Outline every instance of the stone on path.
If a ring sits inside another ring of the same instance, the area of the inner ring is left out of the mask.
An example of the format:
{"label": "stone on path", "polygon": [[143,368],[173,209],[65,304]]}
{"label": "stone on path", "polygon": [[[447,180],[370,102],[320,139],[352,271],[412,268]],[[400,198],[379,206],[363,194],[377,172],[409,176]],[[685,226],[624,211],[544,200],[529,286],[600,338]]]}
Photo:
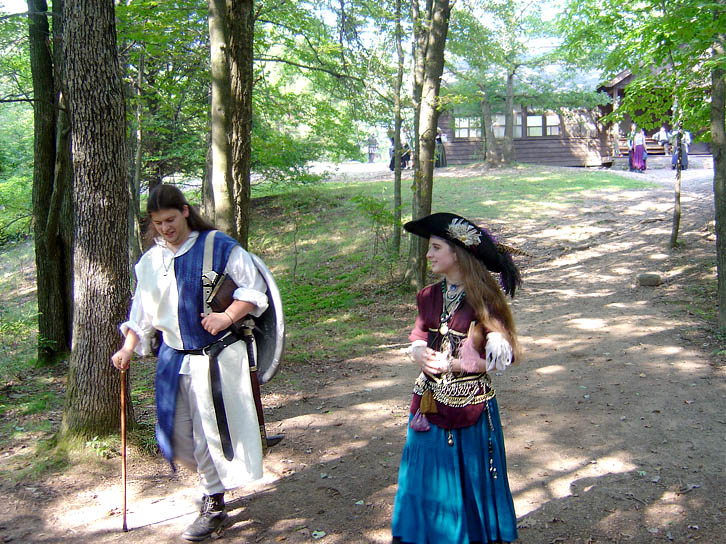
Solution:
{"label": "stone on path", "polygon": [[638,274],[637,279],[639,286],[657,286],[664,282],[660,274],[655,272],[646,272],[644,273]]}

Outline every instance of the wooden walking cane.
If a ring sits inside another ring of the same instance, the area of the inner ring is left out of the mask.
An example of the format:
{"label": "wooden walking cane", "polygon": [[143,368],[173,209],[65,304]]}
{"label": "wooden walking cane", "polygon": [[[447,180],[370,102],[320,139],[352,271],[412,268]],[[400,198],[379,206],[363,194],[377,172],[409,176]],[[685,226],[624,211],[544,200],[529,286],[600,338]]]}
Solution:
{"label": "wooden walking cane", "polygon": [[125,400],[126,380],[126,368],[121,371],[121,384],[120,401],[121,413],[120,417],[121,435],[122,463],[122,474],[123,496],[123,531],[128,533],[126,514],[127,514],[126,501],[126,404]]}

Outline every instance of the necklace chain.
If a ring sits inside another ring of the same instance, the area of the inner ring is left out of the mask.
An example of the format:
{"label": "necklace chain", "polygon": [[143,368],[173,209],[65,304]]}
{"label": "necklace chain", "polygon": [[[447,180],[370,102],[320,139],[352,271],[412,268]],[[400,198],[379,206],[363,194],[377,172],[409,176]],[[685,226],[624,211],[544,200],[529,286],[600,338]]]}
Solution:
{"label": "necklace chain", "polygon": [[441,324],[446,323],[450,320],[451,316],[459,306],[465,295],[464,290],[456,288],[450,289],[446,289],[446,283],[445,279],[442,283],[443,301],[443,309],[440,320]]}

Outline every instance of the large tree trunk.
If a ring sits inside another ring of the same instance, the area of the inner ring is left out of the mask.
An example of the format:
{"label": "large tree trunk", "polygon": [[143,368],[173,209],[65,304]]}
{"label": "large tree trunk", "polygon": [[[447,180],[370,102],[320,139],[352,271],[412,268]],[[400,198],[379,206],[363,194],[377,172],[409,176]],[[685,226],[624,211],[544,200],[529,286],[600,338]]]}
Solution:
{"label": "large tree trunk", "polygon": [[119,343],[118,324],[125,319],[129,301],[127,214],[128,200],[125,125],[125,108],[117,49],[113,0],[77,0],[66,3],[64,11],[67,97],[71,123],[74,175],[73,187],[75,218],[74,241],[74,305],[72,350],[67,386],[67,399],[62,428],[64,433],[88,436],[107,434],[118,428],[120,375],[109,362]]}
{"label": "large tree trunk", "polygon": [[214,222],[219,229],[230,234],[234,233],[234,218],[231,195],[233,194],[231,176],[229,132],[230,126],[231,91],[229,65],[227,53],[228,35],[228,24],[225,0],[208,0],[212,90],[211,124],[212,144],[212,169],[210,176],[214,196],[215,214]]}
{"label": "large tree trunk", "polygon": [[401,7],[401,0],[396,0],[395,15],[396,20],[395,35],[396,47],[398,63],[397,64],[397,75],[394,84],[394,202],[393,202],[395,222],[393,234],[392,252],[398,258],[400,251],[402,230],[401,225],[402,214],[401,173],[400,146],[402,121],[401,112],[401,91],[403,79],[404,63],[404,54],[402,46]]}
{"label": "large tree trunk", "polygon": [[[726,70],[717,68],[712,71],[711,106],[711,123],[712,149],[714,165],[714,185],[718,283],[718,303],[719,307],[718,320],[719,328],[722,334],[726,334]],[[723,57],[725,53],[724,48],[726,36],[721,35],[721,41],[715,44],[713,50],[713,57]]]}
{"label": "large tree trunk", "polygon": [[501,152],[496,138],[494,134],[491,110],[490,104],[487,97],[485,88],[480,85],[480,90],[482,95],[481,104],[482,123],[485,157],[486,163],[491,166],[496,165],[501,161]]}
{"label": "large tree trunk", "polygon": [[[418,135],[419,145],[419,159],[415,166],[414,177],[414,220],[431,213],[435,151],[435,140],[439,115],[439,93],[444,64],[444,54],[451,7],[448,0],[434,0],[432,13],[429,24],[423,83],[422,88]],[[425,256],[427,249],[426,239],[415,237],[415,248],[414,277],[419,288],[423,288],[425,281],[426,263]]]}
{"label": "large tree trunk", "polygon": [[65,190],[62,177],[56,178],[56,146],[58,109],[53,59],[51,55],[51,37],[45,0],[28,0],[29,41],[34,94],[34,158],[32,199],[37,277],[38,317],[38,360],[45,363],[51,363],[70,349],[70,342],[67,307],[66,247],[61,241],[59,228],[63,195]]}
{"label": "large tree trunk", "polygon": [[[507,78],[505,104],[505,132],[503,146],[503,152],[502,157],[504,162],[509,163],[514,161],[514,148],[513,143],[514,121],[514,114],[513,110],[514,104],[514,95],[513,84],[516,68],[509,67],[507,74]],[[526,116],[522,121],[522,130],[526,131]]]}
{"label": "large tree trunk", "polygon": [[231,107],[231,149],[234,228],[233,235],[243,247],[247,248],[249,227],[251,143],[253,71],[254,5],[254,0],[227,0],[229,27],[229,64],[232,102]]}

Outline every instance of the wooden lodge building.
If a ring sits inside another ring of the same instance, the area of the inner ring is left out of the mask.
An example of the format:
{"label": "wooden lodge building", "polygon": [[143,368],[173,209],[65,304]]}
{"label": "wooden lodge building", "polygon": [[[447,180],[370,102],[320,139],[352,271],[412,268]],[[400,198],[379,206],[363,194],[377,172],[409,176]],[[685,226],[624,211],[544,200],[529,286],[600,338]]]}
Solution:
{"label": "wooden lodge building", "polygon": [[[536,113],[515,106],[513,147],[516,162],[563,166],[601,166],[609,155],[606,137],[599,128],[595,113],[584,110],[564,112],[564,116],[554,112]],[[442,112],[438,126],[445,138],[444,143],[448,165],[465,164],[484,160],[481,118],[470,113],[461,114],[455,109]],[[504,137],[504,114],[492,113],[494,136],[500,139]]]}
{"label": "wooden lodge building", "polygon": [[[607,93],[614,102],[594,110],[583,109],[541,113],[530,111],[525,107],[515,105],[513,146],[516,162],[563,166],[610,166],[616,157],[628,154],[626,139],[631,122],[629,116],[619,124],[619,137],[616,145],[611,126],[604,127],[599,119],[612,111],[613,104],[617,104],[623,97],[625,89],[632,79],[632,74],[627,70],[598,87],[599,91]],[[484,160],[481,114],[471,114],[471,109],[455,108],[441,113],[438,126],[444,135],[446,155],[448,164],[465,164]],[[492,113],[493,126],[495,137],[502,139],[504,135],[504,113]],[[646,138],[648,155],[664,155],[664,148],[651,138]],[[692,144],[690,154],[710,153],[710,148],[705,144]]]}

